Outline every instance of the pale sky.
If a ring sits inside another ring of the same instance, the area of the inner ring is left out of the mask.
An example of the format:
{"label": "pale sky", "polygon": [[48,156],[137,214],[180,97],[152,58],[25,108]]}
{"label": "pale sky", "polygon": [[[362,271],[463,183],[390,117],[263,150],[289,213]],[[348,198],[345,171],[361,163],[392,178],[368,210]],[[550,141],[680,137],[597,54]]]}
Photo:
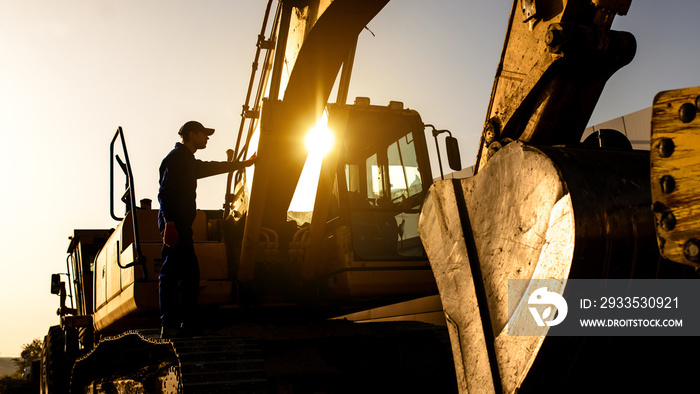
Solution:
{"label": "pale sky", "polygon": [[[0,277],[0,357],[18,356],[22,344],[44,336],[50,325],[57,324],[58,297],[49,293],[49,274],[66,271],[66,251],[73,228],[113,228],[118,224],[109,217],[109,143],[118,125],[124,128],[135,174],[137,198],[156,199],[158,165],[177,140],[177,129],[191,118],[217,129],[206,150],[197,153],[198,158],[224,161],[226,149],[233,148],[266,0],[91,0],[0,0],[0,126],[6,150],[0,157],[2,176],[0,248],[4,257]],[[511,1],[394,0],[372,21],[361,35],[349,97],[370,96],[373,104],[385,104],[395,99],[420,112],[424,122],[451,130],[460,142],[464,166],[473,164],[511,6]],[[612,77],[589,124],[595,124],[651,106],[654,95],[663,90],[700,85],[700,52],[695,41],[700,34],[700,2],[693,0],[635,0],[627,16],[617,17],[613,28],[633,32],[639,44],[635,61]],[[198,201],[200,208],[221,208],[225,178],[201,180]]]}

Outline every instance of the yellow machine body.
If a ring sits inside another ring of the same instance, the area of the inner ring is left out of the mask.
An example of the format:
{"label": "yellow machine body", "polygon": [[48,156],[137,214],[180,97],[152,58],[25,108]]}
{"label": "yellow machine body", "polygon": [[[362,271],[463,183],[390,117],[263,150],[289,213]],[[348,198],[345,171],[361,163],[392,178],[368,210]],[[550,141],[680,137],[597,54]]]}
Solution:
{"label": "yellow machine body", "polygon": [[[158,276],[161,264],[162,237],[157,226],[157,210],[144,210],[138,209],[137,213],[142,252],[145,259],[146,273],[140,265],[123,268],[136,260],[137,255],[134,249],[131,211],[127,216],[115,229],[98,255],[95,261],[94,326],[97,331],[112,331],[126,327],[137,327],[146,318],[157,318],[158,304]],[[200,304],[205,305],[230,302],[233,294],[233,281],[229,278],[225,244],[220,241],[210,241],[207,235],[207,221],[204,211],[198,211],[193,227],[194,246],[200,263],[201,286]]]}

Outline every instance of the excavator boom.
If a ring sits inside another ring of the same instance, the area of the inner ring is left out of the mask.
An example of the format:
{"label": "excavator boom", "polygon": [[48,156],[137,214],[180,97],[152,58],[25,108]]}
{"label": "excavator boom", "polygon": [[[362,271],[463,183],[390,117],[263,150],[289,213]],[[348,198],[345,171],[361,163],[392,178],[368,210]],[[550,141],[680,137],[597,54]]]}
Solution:
{"label": "excavator boom", "polygon": [[[238,279],[244,282],[252,281],[256,258],[258,241],[262,227],[275,228],[283,227],[286,220],[286,214],[308,153],[303,148],[303,140],[307,133],[321,117],[342,64],[354,47],[358,35],[366,25],[383,7],[388,1],[365,0],[361,1],[334,1],[322,12],[309,31],[295,42],[285,43],[286,48],[299,48],[282,100],[278,102],[273,95],[263,107],[259,145],[259,155],[252,187],[241,255]],[[293,11],[292,2],[283,2],[282,20],[286,20]],[[274,193],[269,192],[274,187]]]}

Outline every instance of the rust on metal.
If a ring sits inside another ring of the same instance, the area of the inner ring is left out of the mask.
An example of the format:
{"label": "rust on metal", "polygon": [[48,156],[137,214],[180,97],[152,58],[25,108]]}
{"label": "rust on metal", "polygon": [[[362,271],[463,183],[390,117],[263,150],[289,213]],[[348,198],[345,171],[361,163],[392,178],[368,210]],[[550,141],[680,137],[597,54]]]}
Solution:
{"label": "rust on metal", "polygon": [[662,255],[669,260],[699,268],[700,264],[693,246],[700,230],[700,212],[697,208],[700,203],[699,193],[700,189],[700,120],[696,116],[700,87],[694,87],[662,92],[657,95],[654,100],[651,130],[651,181],[656,220],[657,241]]}

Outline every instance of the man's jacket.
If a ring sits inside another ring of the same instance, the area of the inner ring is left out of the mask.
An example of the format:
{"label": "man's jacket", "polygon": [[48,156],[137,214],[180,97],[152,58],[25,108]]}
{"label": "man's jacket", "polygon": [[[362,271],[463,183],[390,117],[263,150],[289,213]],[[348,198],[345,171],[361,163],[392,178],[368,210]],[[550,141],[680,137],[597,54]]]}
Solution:
{"label": "man's jacket", "polygon": [[166,222],[174,221],[181,238],[186,235],[191,239],[192,227],[196,213],[196,195],[197,179],[238,170],[241,166],[239,162],[211,162],[195,159],[193,152],[181,143],[176,143],[175,148],[163,159],[159,171],[160,175],[158,199],[160,206],[158,218],[159,229],[163,232]]}

